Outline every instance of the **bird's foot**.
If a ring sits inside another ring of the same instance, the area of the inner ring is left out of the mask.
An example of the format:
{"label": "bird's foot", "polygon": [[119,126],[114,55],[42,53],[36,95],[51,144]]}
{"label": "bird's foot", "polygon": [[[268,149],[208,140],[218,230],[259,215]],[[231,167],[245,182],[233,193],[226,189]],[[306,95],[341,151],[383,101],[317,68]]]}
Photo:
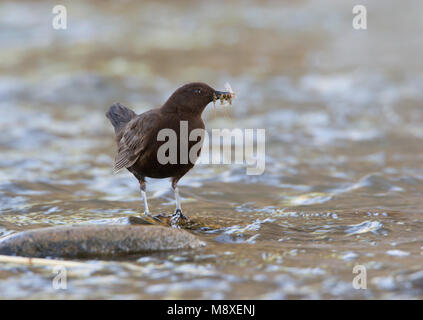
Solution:
{"label": "bird's foot", "polygon": [[144,217],[152,218],[153,217],[149,211],[145,211],[143,214],[143,218]]}
{"label": "bird's foot", "polygon": [[179,220],[182,219],[188,221],[188,218],[182,213],[181,209],[176,209],[174,214],[172,216],[170,220],[170,223],[172,227],[176,228],[180,228],[178,224]]}
{"label": "bird's foot", "polygon": [[168,218],[167,216],[161,213],[158,214],[151,217],[153,218],[153,219],[159,222],[162,222],[162,220]]}
{"label": "bird's foot", "polygon": [[173,213],[173,217],[175,216],[179,216],[179,218],[186,220],[188,220],[188,218],[183,214],[181,209],[176,209],[174,215]]}

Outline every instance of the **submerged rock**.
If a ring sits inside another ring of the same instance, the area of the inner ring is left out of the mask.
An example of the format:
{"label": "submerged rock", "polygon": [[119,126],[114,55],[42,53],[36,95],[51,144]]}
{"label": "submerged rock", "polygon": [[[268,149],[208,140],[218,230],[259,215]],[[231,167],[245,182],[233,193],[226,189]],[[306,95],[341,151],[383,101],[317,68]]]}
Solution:
{"label": "submerged rock", "polygon": [[[184,219],[179,219],[177,223],[177,228],[181,229],[192,230],[208,230],[219,229],[223,227],[211,221],[208,221],[202,218],[200,219],[191,217],[186,220]],[[128,217],[128,223],[132,225],[158,225],[170,227],[172,226],[171,221],[172,215],[159,214],[152,217],[146,216],[137,217],[133,216]]]}
{"label": "submerged rock", "polygon": [[107,225],[105,226],[76,226],[54,227],[30,230],[8,236],[0,240],[0,254],[30,257],[57,257],[90,258],[109,256],[118,256],[160,251],[184,249],[193,249],[202,246],[202,242],[198,238],[184,230],[175,229],[159,226],[145,225],[129,226]]}

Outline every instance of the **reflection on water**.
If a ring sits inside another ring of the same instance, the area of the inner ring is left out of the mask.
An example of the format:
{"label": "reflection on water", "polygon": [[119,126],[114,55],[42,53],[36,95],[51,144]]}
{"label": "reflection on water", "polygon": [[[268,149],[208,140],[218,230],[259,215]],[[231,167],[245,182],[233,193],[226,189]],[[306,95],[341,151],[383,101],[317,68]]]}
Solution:
{"label": "reflection on water", "polygon": [[[68,1],[68,30],[54,31],[51,27],[51,9],[55,3],[46,1],[41,4],[28,2],[3,2],[0,6],[0,128],[0,236],[27,229],[55,225],[86,223],[125,223],[126,217],[138,215],[142,210],[137,181],[128,173],[112,174],[113,150],[113,131],[103,113],[115,100],[131,106],[139,113],[162,103],[175,88],[186,82],[201,80],[219,89],[228,80],[238,94],[228,118],[220,111],[215,117],[211,106],[205,115],[208,128],[266,128],[266,172],[260,176],[247,176],[240,166],[199,165],[180,181],[185,213],[219,228],[195,231],[209,245],[196,252],[180,252],[138,257],[127,261],[89,261],[83,269],[69,270],[68,290],[56,291],[51,286],[52,270],[46,267],[0,266],[0,298],[273,298],[423,298],[422,250],[423,136],[421,42],[421,3],[416,1],[406,8],[393,1],[368,4],[369,19],[367,32],[351,29],[353,3],[332,1],[291,3],[275,2],[224,3],[198,2],[105,3]],[[148,186],[153,212],[171,212],[175,206],[168,181],[152,180]],[[353,267],[358,264],[367,267],[368,290],[356,290],[352,287]]]}

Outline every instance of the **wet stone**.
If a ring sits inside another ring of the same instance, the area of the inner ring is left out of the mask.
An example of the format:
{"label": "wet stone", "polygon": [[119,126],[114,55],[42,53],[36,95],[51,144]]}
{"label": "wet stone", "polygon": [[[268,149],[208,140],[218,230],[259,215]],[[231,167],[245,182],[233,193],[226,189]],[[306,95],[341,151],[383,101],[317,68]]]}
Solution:
{"label": "wet stone", "polygon": [[53,227],[31,230],[11,235],[0,240],[0,254],[30,257],[57,257],[80,258],[111,257],[161,251],[184,249],[196,249],[204,244],[195,236],[184,230],[152,225],[133,225],[127,226],[110,225],[106,226],[77,226]]}
{"label": "wet stone", "polygon": [[199,218],[193,217],[186,219],[179,219],[176,225],[172,225],[171,221],[172,215],[167,215],[162,213],[154,216],[142,216],[138,217],[132,216],[128,217],[128,224],[133,225],[158,225],[170,227],[172,226],[180,229],[193,230],[195,231],[198,230],[206,231],[211,230],[217,230],[223,227],[222,226],[214,222]]}

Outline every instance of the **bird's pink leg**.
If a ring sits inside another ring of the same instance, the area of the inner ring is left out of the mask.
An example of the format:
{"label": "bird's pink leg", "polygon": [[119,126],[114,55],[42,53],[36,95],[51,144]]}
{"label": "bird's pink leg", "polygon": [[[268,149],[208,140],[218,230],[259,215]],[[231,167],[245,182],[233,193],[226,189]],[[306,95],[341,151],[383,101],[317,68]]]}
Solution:
{"label": "bird's pink leg", "polygon": [[147,196],[145,191],[146,189],[146,185],[145,181],[141,180],[139,180],[140,187],[142,196],[143,197],[144,207],[144,215],[149,216],[150,216],[150,214],[147,201]]}
{"label": "bird's pink leg", "polygon": [[180,197],[179,194],[179,190],[177,186],[177,183],[179,179],[172,179],[172,187],[174,191],[176,203],[176,209],[171,219],[171,225],[174,227],[176,227],[179,220],[181,218],[185,220],[189,220],[188,219],[187,217],[183,215],[181,207]]}

